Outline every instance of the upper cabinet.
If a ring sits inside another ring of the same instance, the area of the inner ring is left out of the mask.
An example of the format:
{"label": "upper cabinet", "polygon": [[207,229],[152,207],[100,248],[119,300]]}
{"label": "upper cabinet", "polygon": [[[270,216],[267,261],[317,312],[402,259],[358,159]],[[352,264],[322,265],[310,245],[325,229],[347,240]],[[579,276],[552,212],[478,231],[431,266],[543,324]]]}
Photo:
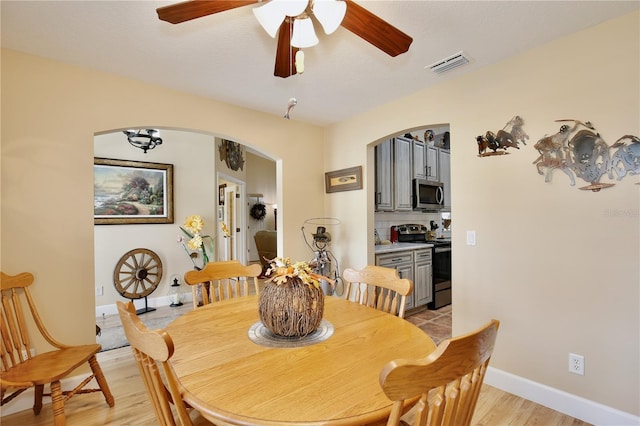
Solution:
{"label": "upper cabinet", "polygon": [[393,211],[393,198],[394,194],[393,187],[393,141],[389,140],[381,143],[375,147],[375,170],[376,184],[375,203],[377,211]]}
{"label": "upper cabinet", "polygon": [[438,150],[440,149],[428,144],[426,147],[426,179],[435,181],[439,181],[439,169],[438,165],[439,159]]}
{"label": "upper cabinet", "polygon": [[413,169],[413,177],[420,179],[427,179],[426,171],[427,172],[426,162],[426,158],[425,143],[421,141],[416,140],[412,140]]}
{"label": "upper cabinet", "polygon": [[412,172],[412,160],[413,156],[412,149],[412,139],[398,137],[394,139],[394,162],[393,166],[394,170],[394,210],[412,210],[412,196],[411,192]]}
{"label": "upper cabinet", "polygon": [[375,205],[376,211],[412,211],[412,179],[425,179],[444,183],[444,209],[450,209],[450,181],[449,150],[412,138],[399,136],[381,143],[375,147]]}
{"label": "upper cabinet", "polygon": [[411,188],[413,155],[412,150],[412,139],[398,137],[381,143],[375,147],[376,171],[376,185],[375,202],[377,211],[395,211],[412,210]]}

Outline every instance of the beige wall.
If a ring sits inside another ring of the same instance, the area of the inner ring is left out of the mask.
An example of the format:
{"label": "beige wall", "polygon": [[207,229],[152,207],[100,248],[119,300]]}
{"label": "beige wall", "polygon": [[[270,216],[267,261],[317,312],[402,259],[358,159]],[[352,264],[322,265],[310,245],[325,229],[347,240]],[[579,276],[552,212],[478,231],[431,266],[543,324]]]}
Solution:
{"label": "beige wall", "polygon": [[[636,415],[640,414],[638,384],[639,334],[639,228],[638,175],[596,194],[570,187],[562,174],[556,174],[552,183],[546,185],[530,163],[537,157],[531,145],[500,158],[477,158],[474,137],[488,130],[499,130],[515,113],[523,116],[532,141],[558,130],[557,118],[591,120],[609,144],[624,134],[640,135],[638,12],[628,16],[558,41],[377,109],[325,130],[141,83],[8,51],[2,51],[2,271],[10,273],[32,270],[38,279],[34,292],[37,299],[49,301],[41,311],[56,336],[70,343],[93,341],[93,221],[91,216],[93,136],[96,132],[151,124],[170,128],[199,130],[255,147],[277,159],[279,238],[286,256],[307,258],[299,232],[303,220],[322,212],[343,222],[332,234],[340,266],[360,266],[373,261],[373,151],[368,145],[395,133],[439,123],[451,123],[452,140],[454,333],[469,331],[494,316],[502,321],[493,367]],[[364,190],[324,194],[323,172],[358,165],[364,165]],[[586,359],[586,376],[569,375],[567,371],[567,352],[581,353]],[[464,244],[466,230],[477,230],[478,246],[470,247]],[[325,164],[314,160],[324,154]]]}
{"label": "beige wall", "polygon": [[[373,261],[373,165],[370,144],[392,134],[437,123],[451,123],[452,236],[453,240],[453,334],[469,331],[494,317],[502,321],[492,367],[636,415],[640,414],[639,371],[640,306],[639,289],[640,229],[639,176],[631,176],[598,193],[578,190],[587,183],[580,181],[572,188],[565,174],[556,172],[551,183],[545,183],[532,164],[538,155],[532,146],[540,137],[559,131],[558,119],[591,120],[609,145],[625,134],[640,135],[639,18],[638,12],[562,39],[465,76],[453,78],[436,87],[376,109],[327,129],[326,166],[328,170],[367,164],[365,191],[325,194],[327,214],[343,219],[342,234],[333,240],[349,243],[334,246],[342,264],[360,266]],[[531,138],[530,144],[503,157],[478,158],[475,137],[489,130],[498,131],[516,114],[526,119],[524,128]],[[580,376],[567,373],[569,352],[585,355],[586,375]],[[466,246],[466,230],[477,231],[477,246]]]}
{"label": "beige wall", "polygon": [[[277,160],[278,179],[282,189],[276,201],[279,207],[278,227],[288,237],[280,241],[284,251],[293,258],[307,258],[306,246],[299,236],[299,229],[304,220],[323,210],[323,164],[303,159],[322,157],[322,132],[317,127],[256,112],[134,81],[2,49],[2,187],[1,202],[2,271],[11,274],[29,270],[37,276],[33,292],[40,303],[43,317],[56,337],[71,344],[95,341],[93,198],[93,156],[94,134],[125,128],[150,127],[189,129],[234,140],[268,154]],[[297,202],[302,194],[307,195],[304,203]],[[42,351],[42,343],[35,346]]]}

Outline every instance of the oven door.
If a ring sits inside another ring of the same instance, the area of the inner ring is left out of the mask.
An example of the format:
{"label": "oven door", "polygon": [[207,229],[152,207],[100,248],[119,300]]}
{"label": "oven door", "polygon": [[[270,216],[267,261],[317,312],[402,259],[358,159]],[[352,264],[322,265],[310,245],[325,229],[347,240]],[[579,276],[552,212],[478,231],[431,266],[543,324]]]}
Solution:
{"label": "oven door", "polygon": [[434,247],[433,252],[433,271],[434,285],[442,283],[448,282],[450,288],[451,276],[451,247]]}
{"label": "oven door", "polygon": [[433,248],[433,301],[428,305],[429,309],[438,309],[451,303],[451,246],[437,246]]}

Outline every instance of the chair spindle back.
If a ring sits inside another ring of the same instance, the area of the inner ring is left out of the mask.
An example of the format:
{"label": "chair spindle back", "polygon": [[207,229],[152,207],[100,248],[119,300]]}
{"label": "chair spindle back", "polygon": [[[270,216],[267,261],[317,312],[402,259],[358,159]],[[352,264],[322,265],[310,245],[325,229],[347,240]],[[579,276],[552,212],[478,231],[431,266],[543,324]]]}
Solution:
{"label": "chair spindle back", "polygon": [[250,294],[249,282],[253,280],[253,290],[255,294],[259,294],[258,276],[262,273],[262,268],[260,264],[254,264],[246,266],[236,260],[226,261],[210,262],[205,265],[205,268],[199,271],[188,271],[184,276],[185,282],[191,286],[193,295],[194,308],[198,307],[197,293],[198,287],[200,287],[202,296],[202,305],[231,298],[246,296]]}
{"label": "chair spindle back", "polygon": [[384,392],[394,403],[387,425],[396,426],[400,424],[400,419],[406,409],[405,404],[407,400],[420,398],[413,408],[413,425],[443,425],[462,426],[470,424],[486,371],[494,348],[499,322],[494,319],[476,331],[443,341],[436,350],[424,359],[416,360],[397,359],[384,366],[380,374],[380,383]]}
{"label": "chair spindle back", "polygon": [[406,297],[411,294],[413,288],[413,284],[411,280],[399,277],[395,269],[372,265],[368,265],[361,270],[355,270],[351,268],[344,269],[343,276],[346,284],[345,293],[347,298],[356,302],[404,318],[406,303]]}

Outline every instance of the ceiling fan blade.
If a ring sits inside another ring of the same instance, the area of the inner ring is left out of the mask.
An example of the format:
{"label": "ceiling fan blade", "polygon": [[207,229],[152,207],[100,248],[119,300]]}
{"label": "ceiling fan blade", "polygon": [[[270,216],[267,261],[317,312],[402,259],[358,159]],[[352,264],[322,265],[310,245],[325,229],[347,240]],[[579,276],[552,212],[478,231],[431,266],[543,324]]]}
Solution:
{"label": "ceiling fan blade", "polygon": [[391,56],[394,57],[407,51],[413,40],[411,37],[375,15],[351,0],[344,0],[347,4],[346,14],[341,24],[346,29],[357,35]]}
{"label": "ceiling fan blade", "polygon": [[192,0],[161,7],[156,10],[160,20],[166,21],[175,24],[206,16],[244,6],[256,3],[258,0]]}
{"label": "ceiling fan blade", "polygon": [[278,33],[278,39],[274,75],[279,77],[286,78],[297,73],[295,65],[295,55],[299,49],[291,45],[292,20],[287,17],[280,26]]}

